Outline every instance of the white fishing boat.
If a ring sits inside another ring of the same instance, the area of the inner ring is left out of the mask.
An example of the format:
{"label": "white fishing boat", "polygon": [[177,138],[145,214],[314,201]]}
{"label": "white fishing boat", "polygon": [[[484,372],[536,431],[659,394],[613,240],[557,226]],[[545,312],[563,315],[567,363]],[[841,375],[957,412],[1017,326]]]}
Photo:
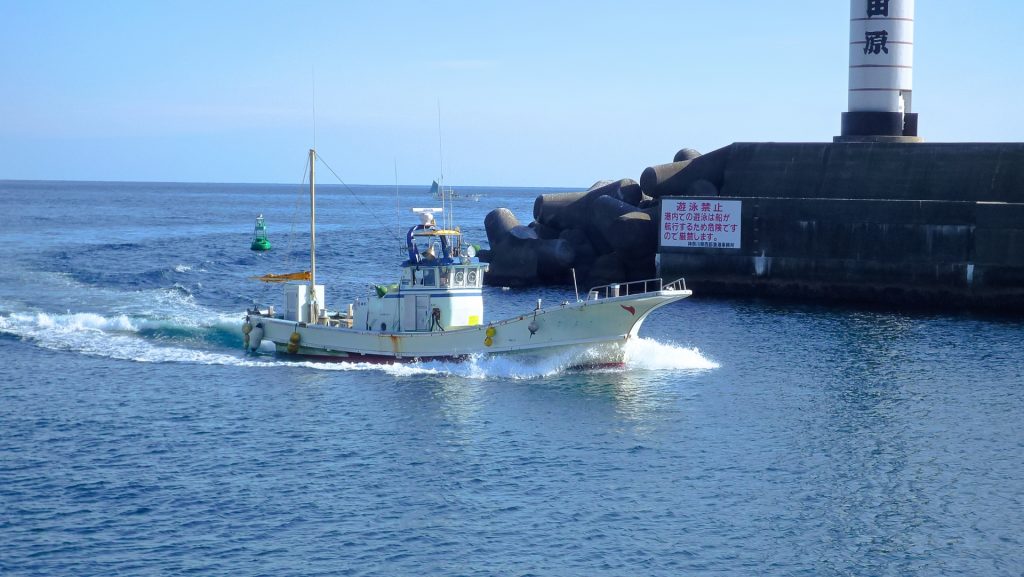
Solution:
{"label": "white fishing boat", "polygon": [[297,274],[305,280],[285,283],[284,311],[278,315],[272,307],[247,311],[243,327],[245,349],[256,352],[264,342],[272,343],[277,353],[290,357],[355,362],[394,362],[436,360],[463,360],[476,355],[565,355],[568,365],[582,367],[623,364],[625,343],[636,337],[642,323],[653,310],[691,295],[682,279],[666,284],[656,279],[594,287],[581,298],[545,306],[539,299],[534,308],[512,317],[494,321],[484,319],[483,282],[488,266],[477,258],[457,227],[439,227],[435,219],[441,208],[413,208],[420,221],[406,232],[408,259],[403,262],[397,283],[377,286],[369,295],[357,299],[338,313],[325,308],[325,287],[316,283],[315,188],[316,150],[310,150],[310,272]]}

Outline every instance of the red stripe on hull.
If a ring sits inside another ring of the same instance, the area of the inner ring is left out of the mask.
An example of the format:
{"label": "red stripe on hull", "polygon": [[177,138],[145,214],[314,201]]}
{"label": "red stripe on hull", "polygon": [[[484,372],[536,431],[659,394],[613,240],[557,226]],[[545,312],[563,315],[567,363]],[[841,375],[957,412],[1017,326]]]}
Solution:
{"label": "red stripe on hull", "polygon": [[[364,363],[385,365],[398,364],[406,364],[422,362],[466,362],[472,357],[468,355],[452,356],[417,357],[405,357],[399,358],[390,356],[355,354],[345,357],[330,355],[316,355],[283,353],[277,352],[276,356],[284,360],[299,362],[303,361]],[[565,370],[586,370],[616,368],[621,368],[625,366],[625,362],[618,361],[569,366]]]}
{"label": "red stripe on hull", "polygon": [[277,352],[277,356],[285,360],[302,361],[341,362],[381,364],[401,364],[430,361],[442,361],[461,362],[466,360],[470,357],[464,355],[460,356],[409,357],[399,357],[380,355],[352,354],[348,356],[322,355],[296,354],[283,353]]}

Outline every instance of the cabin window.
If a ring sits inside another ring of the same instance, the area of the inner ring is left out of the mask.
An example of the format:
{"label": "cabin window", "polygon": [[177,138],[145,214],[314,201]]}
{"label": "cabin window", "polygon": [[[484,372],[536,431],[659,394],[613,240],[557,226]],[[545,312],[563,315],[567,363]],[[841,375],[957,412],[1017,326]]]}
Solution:
{"label": "cabin window", "polygon": [[422,270],[422,278],[421,285],[431,287],[436,286],[437,283],[435,271],[436,270],[429,268]]}
{"label": "cabin window", "polygon": [[456,286],[465,286],[465,270],[460,269],[455,272],[454,278],[454,282]]}
{"label": "cabin window", "polygon": [[469,286],[477,287],[478,274],[476,270],[471,270],[468,272],[467,281]]}

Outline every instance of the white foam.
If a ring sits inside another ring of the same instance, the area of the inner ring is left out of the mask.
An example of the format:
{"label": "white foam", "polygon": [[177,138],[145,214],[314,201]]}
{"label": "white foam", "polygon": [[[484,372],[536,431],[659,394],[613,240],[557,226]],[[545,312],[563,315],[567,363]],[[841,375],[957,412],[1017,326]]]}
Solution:
{"label": "white foam", "polygon": [[556,375],[572,365],[573,355],[530,356],[512,355],[497,355],[479,354],[462,361],[430,361],[414,364],[416,366],[436,372],[471,379],[501,378],[510,379],[528,379]]}
{"label": "white foam", "polygon": [[625,347],[625,366],[630,369],[659,370],[705,370],[720,368],[719,364],[707,358],[696,348],[686,348],[670,343],[665,343],[652,339],[640,337],[629,340]]}
{"label": "white foam", "polygon": [[[517,380],[550,377],[592,361],[599,361],[600,351],[588,350],[562,351],[548,354],[512,355],[474,355],[462,362],[426,362],[417,365],[440,372],[471,379],[500,378]],[[719,364],[703,356],[698,349],[681,347],[673,344],[641,337],[632,339],[626,344],[624,367],[598,370],[611,371],[687,371],[717,369]]]}
{"label": "white foam", "polygon": [[[85,307],[90,309],[104,311],[105,315],[125,315],[130,318],[166,319],[185,327],[203,326],[210,318],[219,314],[197,304],[188,288],[177,284],[171,287],[130,291],[117,290],[106,287],[84,285],[65,273],[38,272],[33,271],[20,281],[27,285],[35,285],[51,287],[45,296],[46,308],[73,310]],[[19,297],[20,302],[11,302],[4,308],[13,311],[36,310],[41,300],[33,300],[29,294]]]}
{"label": "white foam", "polygon": [[[43,312],[32,313],[13,313],[9,318],[12,326],[29,326],[34,325],[43,330],[65,334],[74,332],[91,331],[99,332],[106,331],[138,331],[137,326],[125,315],[118,315],[110,318],[92,313],[70,313],[63,315],[50,314]],[[0,319],[0,328],[3,328],[3,321]]]}

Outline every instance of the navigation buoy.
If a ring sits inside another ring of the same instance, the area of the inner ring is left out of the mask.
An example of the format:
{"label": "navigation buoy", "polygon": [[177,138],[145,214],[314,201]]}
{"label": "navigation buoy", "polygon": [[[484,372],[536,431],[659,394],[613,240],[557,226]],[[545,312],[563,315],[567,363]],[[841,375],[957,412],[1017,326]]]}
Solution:
{"label": "navigation buoy", "polygon": [[261,214],[257,217],[250,249],[256,251],[266,251],[271,249],[271,244],[267,236],[265,221],[263,215]]}

